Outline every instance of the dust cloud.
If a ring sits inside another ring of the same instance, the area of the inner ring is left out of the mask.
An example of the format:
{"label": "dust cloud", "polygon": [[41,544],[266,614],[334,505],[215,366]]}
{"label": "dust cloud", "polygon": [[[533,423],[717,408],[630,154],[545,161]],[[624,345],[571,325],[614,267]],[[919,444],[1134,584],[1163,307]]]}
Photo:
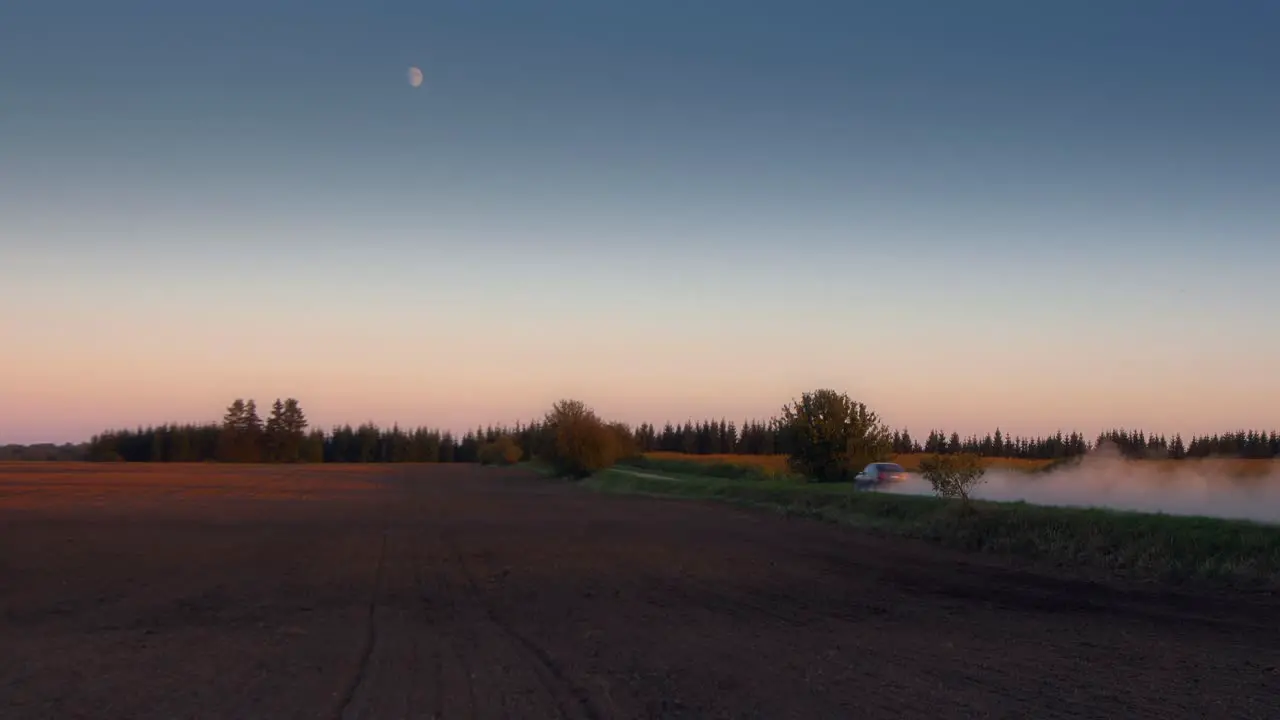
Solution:
{"label": "dust cloud", "polygon": [[[1039,473],[1030,473],[1011,470],[988,470],[981,485],[974,492],[974,498],[1001,501],[1022,501],[1042,505],[1092,507],[1280,523],[1280,464],[1267,461],[1197,460],[1167,461],[1126,460],[1113,448],[1102,448],[1091,453],[1072,465]],[[906,494],[933,494],[933,490],[920,475],[912,473],[907,480],[882,491]]]}

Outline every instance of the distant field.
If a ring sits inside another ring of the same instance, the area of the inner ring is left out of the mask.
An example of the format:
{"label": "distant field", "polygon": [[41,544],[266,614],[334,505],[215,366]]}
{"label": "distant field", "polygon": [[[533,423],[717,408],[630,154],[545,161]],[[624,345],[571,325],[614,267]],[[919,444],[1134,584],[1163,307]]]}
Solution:
{"label": "distant field", "polygon": [[[695,455],[673,452],[646,452],[645,457],[655,460],[673,460],[690,461],[711,464],[726,464],[741,465],[758,468],[770,473],[781,474],[787,473],[787,457],[783,455],[748,455],[726,454]],[[989,468],[1013,469],[1029,471],[1038,470],[1048,465],[1053,461],[1045,460],[1031,460],[1008,458],[983,458],[983,464]],[[917,470],[921,459],[928,455],[922,454],[894,455],[893,461],[900,464],[909,471]]]}
{"label": "distant field", "polygon": [[787,457],[783,455],[752,455],[718,454],[699,455],[674,452],[652,452],[644,454],[646,458],[653,460],[667,460],[691,462],[696,462],[706,464],[723,464],[738,465],[755,468],[771,473],[784,474],[788,473],[787,462]]}
{"label": "distant field", "polygon": [[189,504],[196,506],[211,500],[307,500],[368,491],[371,481],[387,469],[374,465],[249,465],[206,463],[134,463],[36,462],[0,462],[0,509],[42,509],[100,507],[140,509]]}
{"label": "distant field", "polygon": [[[1193,472],[1208,475],[1226,475],[1234,477],[1257,477],[1280,472],[1280,460],[1227,459],[1166,460],[1137,461],[1145,468],[1169,472],[1177,470]],[[696,455],[672,452],[646,452],[645,457],[654,460],[673,460],[711,464],[739,465],[756,468],[772,474],[783,475],[787,473],[787,458],[783,455],[746,455],[724,454]],[[989,469],[1015,470],[1031,472],[1043,469],[1052,464],[1051,460],[1005,458],[982,458],[983,465]],[[921,453],[917,454],[894,455],[893,461],[900,464],[909,471],[918,470],[921,460],[929,455]]]}
{"label": "distant field", "polygon": [[[982,458],[983,466],[989,469],[1000,469],[1017,470],[1030,472],[1040,470],[1052,464],[1053,460],[1008,458]],[[904,455],[895,455],[892,460],[902,465],[906,470],[913,471],[918,470],[920,463],[929,454],[906,454]]]}

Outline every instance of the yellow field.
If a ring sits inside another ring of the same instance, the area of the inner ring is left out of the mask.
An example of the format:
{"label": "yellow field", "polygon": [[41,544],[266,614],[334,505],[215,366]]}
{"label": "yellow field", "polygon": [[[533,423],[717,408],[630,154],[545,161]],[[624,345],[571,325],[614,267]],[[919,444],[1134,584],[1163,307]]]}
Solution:
{"label": "yellow field", "polygon": [[721,463],[757,467],[772,472],[787,472],[787,457],[783,455],[753,455],[719,454],[695,455],[676,452],[651,452],[645,453],[645,457],[657,460],[672,460],[689,461],[710,464],[717,464]]}
{"label": "yellow field", "polygon": [[[1207,474],[1219,474],[1240,477],[1256,477],[1280,472],[1280,460],[1216,459],[1197,459],[1193,460],[1161,460],[1141,461],[1143,465],[1166,471],[1181,470],[1193,470]],[[785,455],[743,455],[727,454],[695,455],[673,452],[651,452],[644,455],[650,458],[699,462],[735,464],[761,468],[771,473],[787,473],[787,459]],[[981,458],[983,465],[989,469],[1005,469],[1027,471],[1036,471],[1051,464],[1051,460],[1006,458]],[[892,460],[910,471],[918,470],[921,460],[929,455],[921,454],[894,455]]]}
{"label": "yellow field", "polygon": [[[681,460],[708,463],[721,463],[743,465],[761,468],[770,472],[782,473],[787,471],[787,457],[783,455],[748,455],[726,454],[692,455],[675,452],[651,452],[644,455],[653,459]],[[983,458],[984,466],[991,468],[1035,470],[1046,466],[1051,461],[1004,458]],[[900,464],[909,471],[916,470],[926,454],[893,455],[893,461]]]}

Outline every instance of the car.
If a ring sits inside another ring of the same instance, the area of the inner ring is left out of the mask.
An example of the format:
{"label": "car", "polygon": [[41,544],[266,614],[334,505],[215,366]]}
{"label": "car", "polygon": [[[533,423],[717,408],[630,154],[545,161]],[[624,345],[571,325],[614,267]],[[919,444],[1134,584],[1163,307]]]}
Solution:
{"label": "car", "polygon": [[867,465],[865,469],[857,474],[854,480],[855,484],[867,486],[880,485],[887,483],[903,481],[907,479],[907,471],[901,466],[895,463],[879,462]]}

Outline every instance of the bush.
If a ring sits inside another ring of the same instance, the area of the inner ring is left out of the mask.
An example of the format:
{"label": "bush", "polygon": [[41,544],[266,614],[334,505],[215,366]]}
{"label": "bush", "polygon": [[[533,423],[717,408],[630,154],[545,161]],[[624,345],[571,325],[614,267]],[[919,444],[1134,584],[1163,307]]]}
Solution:
{"label": "bush", "polygon": [[623,433],[625,426],[606,425],[586,404],[576,400],[560,400],[545,417],[538,455],[557,474],[583,478],[611,466],[628,450],[624,442],[630,438],[630,432]]}
{"label": "bush", "polygon": [[848,481],[867,464],[888,459],[892,450],[890,431],[867,406],[833,390],[822,389],[805,395],[782,409],[782,422],[792,444],[788,464],[797,473],[821,481]]}
{"label": "bush", "polygon": [[629,460],[642,457],[638,444],[629,426],[623,423],[613,422],[606,425],[613,437],[615,454],[615,462],[619,460]]}
{"label": "bush", "polygon": [[482,444],[478,449],[478,458],[481,465],[512,465],[520,461],[523,456],[523,451],[510,436],[500,436],[494,442]]}
{"label": "bush", "polygon": [[971,454],[965,454],[941,456],[935,454],[922,460],[920,464],[920,472],[940,497],[958,499],[967,506],[973,489],[982,482],[985,471],[978,456]]}

